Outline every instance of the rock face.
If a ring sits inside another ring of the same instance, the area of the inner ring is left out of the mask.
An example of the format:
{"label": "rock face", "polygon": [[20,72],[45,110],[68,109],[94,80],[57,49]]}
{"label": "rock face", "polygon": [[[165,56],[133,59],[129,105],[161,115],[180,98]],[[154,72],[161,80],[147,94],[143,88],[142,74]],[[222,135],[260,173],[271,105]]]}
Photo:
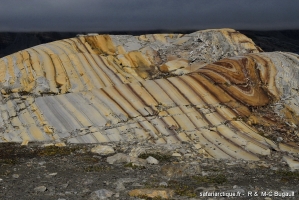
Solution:
{"label": "rock face", "polygon": [[[297,54],[278,52],[264,53],[247,37],[231,29],[199,31],[188,35],[170,34],[161,34],[134,36],[90,35],[58,41],[33,47],[0,59],[0,79],[1,95],[0,142],[44,141],[48,140],[65,141],[72,143],[93,143],[126,140],[144,140],[154,143],[175,143],[185,141],[200,145],[207,154],[215,158],[240,158],[250,160],[259,160],[258,155],[269,155],[272,149],[295,152],[299,151],[294,145],[297,140],[296,131],[299,124],[298,109],[299,59]],[[294,135],[278,145],[270,133],[288,130],[285,134]]]}

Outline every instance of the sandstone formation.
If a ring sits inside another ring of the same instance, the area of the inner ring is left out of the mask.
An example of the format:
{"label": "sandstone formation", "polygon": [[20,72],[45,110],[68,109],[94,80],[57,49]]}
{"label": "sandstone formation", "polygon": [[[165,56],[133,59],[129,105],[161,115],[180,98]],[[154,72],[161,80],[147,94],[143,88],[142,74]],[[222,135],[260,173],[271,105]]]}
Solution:
{"label": "sandstone formation", "polygon": [[[188,35],[172,34],[161,34],[134,36],[106,35],[91,34],[40,45],[13,54],[0,59],[0,86],[1,90],[0,119],[0,142],[48,141],[78,143],[94,143],[124,140],[144,140],[154,143],[174,143],[184,141],[194,143],[197,150],[215,158],[240,158],[250,160],[258,160],[260,155],[269,155],[273,149],[297,153],[299,116],[299,98],[298,94],[299,74],[299,58],[297,54],[279,52],[265,53],[247,37],[231,29],[199,31]],[[281,141],[274,137],[273,133],[281,134]]]}

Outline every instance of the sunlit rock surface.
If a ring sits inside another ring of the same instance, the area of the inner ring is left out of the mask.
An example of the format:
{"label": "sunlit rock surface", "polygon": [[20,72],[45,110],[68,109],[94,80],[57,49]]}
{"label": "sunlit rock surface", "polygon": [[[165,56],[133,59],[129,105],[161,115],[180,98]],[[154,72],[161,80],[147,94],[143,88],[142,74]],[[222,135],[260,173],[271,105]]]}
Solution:
{"label": "sunlit rock surface", "polygon": [[[0,142],[49,141],[64,141],[72,143],[94,143],[124,140],[139,140],[155,143],[175,143],[184,141],[194,143],[197,150],[215,158],[240,158],[250,160],[259,160],[258,155],[269,155],[273,149],[297,153],[299,114],[298,106],[299,102],[298,90],[299,78],[299,59],[297,54],[279,52],[265,53],[248,38],[232,29],[198,31],[189,35],[171,34],[160,34],[135,36],[91,34],[40,45],[16,53],[0,59],[0,82],[1,92]],[[278,141],[273,134],[281,134]]]}

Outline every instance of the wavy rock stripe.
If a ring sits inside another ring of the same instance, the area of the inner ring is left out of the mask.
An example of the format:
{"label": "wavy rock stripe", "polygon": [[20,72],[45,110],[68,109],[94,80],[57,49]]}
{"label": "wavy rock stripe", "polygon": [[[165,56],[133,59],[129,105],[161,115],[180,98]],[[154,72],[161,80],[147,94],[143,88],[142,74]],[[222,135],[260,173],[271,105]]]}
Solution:
{"label": "wavy rock stripe", "polygon": [[[133,36],[119,36],[97,35],[79,36],[76,38],[72,38],[41,45],[18,52],[0,59],[0,79],[1,93],[5,95],[12,92],[32,93],[36,95],[47,94],[60,94],[69,93],[101,88],[125,83],[140,82],[146,79],[152,79],[162,73],[157,68],[164,69],[164,73],[170,71],[174,72],[179,69],[177,73],[186,73],[194,70],[203,63],[212,62],[222,57],[233,55],[237,55],[249,52],[259,52],[252,41],[236,31],[229,29],[215,30],[201,31],[186,35],[172,34]],[[193,58],[192,56],[196,51],[200,51],[199,57]],[[187,64],[191,58],[194,65]],[[217,43],[217,47],[210,43],[212,41]],[[191,46],[195,48],[191,53]],[[194,62],[196,60],[201,62]]]}
{"label": "wavy rock stripe", "polygon": [[[298,92],[292,88],[298,88],[298,56],[290,53],[261,53],[255,48],[256,53],[224,59],[192,69],[189,63],[184,68],[185,75],[178,74],[179,66],[172,72],[161,72],[159,68],[167,71],[170,67],[182,65],[182,59],[173,59],[157,65],[159,59],[163,61],[163,55],[157,51],[143,52],[143,48],[151,48],[156,45],[165,46],[177,45],[201,36],[201,41],[208,35],[215,39],[223,37],[228,38],[224,45],[230,44],[234,51],[243,44],[252,52],[254,46],[249,39],[242,41],[243,36],[233,37],[236,33],[230,30],[210,31],[197,32],[190,36],[168,35],[138,36],[84,36],[37,46],[2,58],[0,62],[0,80],[2,84],[1,92],[0,119],[1,130],[0,135],[0,142],[44,141],[51,140],[75,143],[93,143],[126,140],[142,140],[155,143],[173,143],[185,141],[193,143],[210,157],[219,158],[240,158],[248,160],[259,160],[258,155],[270,155],[271,149],[295,152],[299,152],[298,148],[285,144],[278,144],[260,135],[251,123],[240,119],[253,117],[260,119],[261,123],[270,121],[252,113],[252,107],[258,108],[262,106],[273,105],[273,112],[282,116],[280,121],[271,123],[282,123],[286,122],[295,126],[298,125]],[[289,104],[287,109],[274,106],[285,102]],[[214,59],[220,55],[211,53],[209,58]],[[236,49],[231,41],[239,42]],[[215,49],[213,45],[210,49]]]}

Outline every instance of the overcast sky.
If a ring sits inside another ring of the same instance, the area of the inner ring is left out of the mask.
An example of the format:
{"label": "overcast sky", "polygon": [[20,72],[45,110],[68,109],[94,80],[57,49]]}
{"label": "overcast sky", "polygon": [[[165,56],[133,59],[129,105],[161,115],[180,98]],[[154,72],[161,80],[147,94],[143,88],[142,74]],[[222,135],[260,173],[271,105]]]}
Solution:
{"label": "overcast sky", "polygon": [[198,30],[210,28],[222,28],[227,27],[236,29],[259,30],[299,29],[299,0],[0,0],[0,31],[67,31],[84,32],[119,31],[135,31],[165,29],[168,30]]}

